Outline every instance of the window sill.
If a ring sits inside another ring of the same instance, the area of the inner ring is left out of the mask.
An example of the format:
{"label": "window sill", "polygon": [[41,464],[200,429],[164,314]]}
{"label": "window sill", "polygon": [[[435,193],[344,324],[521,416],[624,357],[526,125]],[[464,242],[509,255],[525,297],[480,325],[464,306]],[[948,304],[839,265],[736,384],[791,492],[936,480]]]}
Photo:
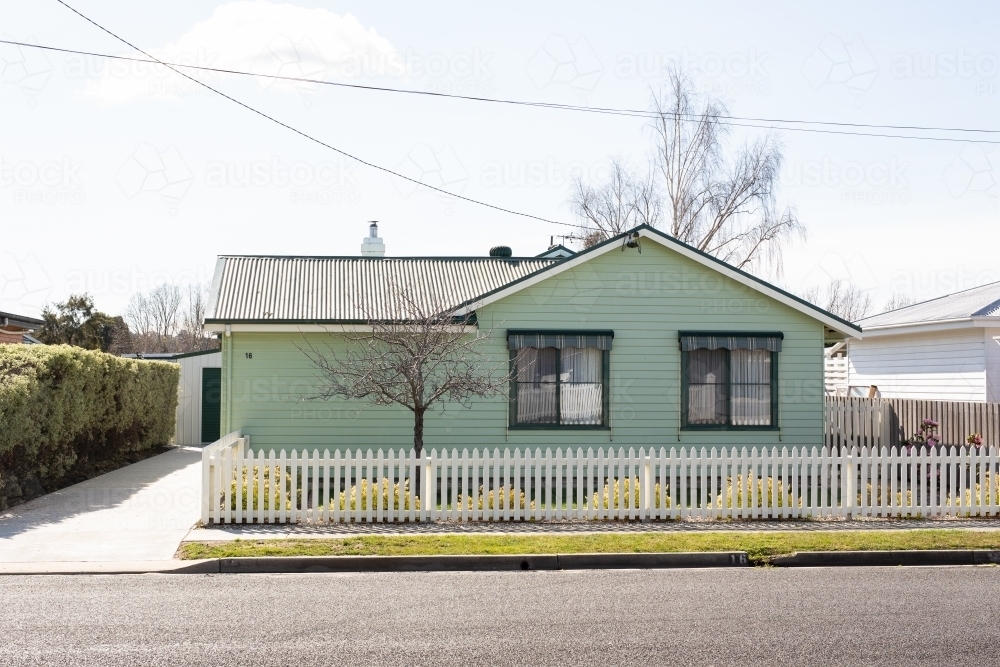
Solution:
{"label": "window sill", "polygon": [[773,426],[744,426],[722,425],[690,425],[681,427],[681,432],[718,431],[751,431],[774,432],[780,431],[780,428]]}
{"label": "window sill", "polygon": [[550,424],[539,424],[537,425],[511,425],[508,427],[510,431],[610,431],[610,427],[602,425],[572,425]]}

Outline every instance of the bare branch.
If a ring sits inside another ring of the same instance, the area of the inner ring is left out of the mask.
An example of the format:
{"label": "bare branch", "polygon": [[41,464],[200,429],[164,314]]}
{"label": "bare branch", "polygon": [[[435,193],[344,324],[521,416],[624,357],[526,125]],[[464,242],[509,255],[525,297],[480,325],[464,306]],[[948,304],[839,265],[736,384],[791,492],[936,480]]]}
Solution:
{"label": "bare branch", "polygon": [[[494,359],[484,349],[493,332],[492,328],[470,330],[471,318],[461,314],[454,305],[441,303],[433,296],[425,293],[417,296],[408,288],[393,285],[376,307],[371,297],[358,304],[365,316],[370,332],[344,334],[329,332],[330,336],[321,347],[307,339],[300,348],[317,371],[319,390],[312,399],[341,399],[365,401],[369,405],[400,405],[414,413],[414,446],[419,456],[423,446],[424,414],[438,402],[451,401],[467,406],[473,397],[486,398],[506,393],[511,378],[508,358]],[[336,346],[342,340],[347,346]]]}
{"label": "bare branch", "polygon": [[884,306],[881,312],[887,312],[905,307],[911,305],[915,302],[911,295],[899,292],[894,292]]}
{"label": "bare branch", "polygon": [[767,269],[780,275],[782,250],[789,241],[806,233],[792,208],[778,204],[777,192],[783,159],[781,143],[771,133],[732,151],[728,145],[728,128],[719,121],[729,112],[719,100],[697,96],[693,83],[674,68],[664,88],[651,94],[651,109],[656,115],[651,123],[654,145],[648,172],[638,176],[623,158],[612,158],[609,178],[598,186],[576,180],[570,200],[573,210],[591,231],[582,237],[585,247],[644,223],[655,227],[664,222],[670,235],[743,269]]}
{"label": "bare branch", "polygon": [[834,278],[822,291],[819,287],[814,286],[802,292],[802,297],[808,301],[850,322],[855,322],[868,316],[872,312],[874,305],[870,294],[866,291],[857,286]]}

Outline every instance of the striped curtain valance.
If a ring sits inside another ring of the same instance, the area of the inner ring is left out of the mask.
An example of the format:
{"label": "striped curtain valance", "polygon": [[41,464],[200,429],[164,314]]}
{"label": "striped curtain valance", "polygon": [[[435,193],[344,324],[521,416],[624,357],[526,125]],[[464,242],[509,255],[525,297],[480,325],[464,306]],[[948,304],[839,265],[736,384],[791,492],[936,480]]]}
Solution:
{"label": "striped curtain valance", "polygon": [[680,338],[681,351],[689,351],[697,349],[707,349],[711,350],[722,349],[768,350],[774,352],[780,352],[782,348],[782,334],[758,335],[754,334],[746,335],[734,334],[730,335],[724,334],[694,334],[681,333]]}
{"label": "striped curtain valance", "polygon": [[556,333],[544,332],[508,332],[508,345],[510,350],[518,350],[524,348],[544,348],[551,347],[559,349],[568,348],[596,348],[602,350],[612,350],[613,331],[601,332]]}

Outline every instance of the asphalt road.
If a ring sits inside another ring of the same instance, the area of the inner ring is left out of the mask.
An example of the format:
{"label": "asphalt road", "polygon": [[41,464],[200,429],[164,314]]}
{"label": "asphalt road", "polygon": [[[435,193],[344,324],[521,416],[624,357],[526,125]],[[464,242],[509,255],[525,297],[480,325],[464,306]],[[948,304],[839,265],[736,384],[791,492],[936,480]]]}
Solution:
{"label": "asphalt road", "polygon": [[1000,665],[1000,567],[939,567],[929,568],[785,569],[313,575],[169,575],[0,577],[0,665],[541,665]]}

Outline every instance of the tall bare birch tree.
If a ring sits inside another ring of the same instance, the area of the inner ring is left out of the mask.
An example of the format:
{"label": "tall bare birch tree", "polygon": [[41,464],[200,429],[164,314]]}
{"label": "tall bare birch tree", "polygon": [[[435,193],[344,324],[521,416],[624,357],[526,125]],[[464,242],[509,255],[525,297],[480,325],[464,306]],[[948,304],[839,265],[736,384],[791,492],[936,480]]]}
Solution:
{"label": "tall bare birch tree", "polygon": [[651,95],[651,119],[649,127],[654,139],[645,173],[636,172],[621,158],[612,159],[609,179],[596,184],[577,179],[569,201],[575,213],[590,229],[584,236],[584,245],[595,243],[643,222],[662,229],[672,236],[742,269],[770,269],[780,274],[782,248],[792,237],[804,234],[804,228],[791,208],[780,204],[777,194],[783,157],[781,144],[771,132],[732,148],[727,107],[719,100],[697,94],[691,81],[677,70],[672,70],[664,87]]}

